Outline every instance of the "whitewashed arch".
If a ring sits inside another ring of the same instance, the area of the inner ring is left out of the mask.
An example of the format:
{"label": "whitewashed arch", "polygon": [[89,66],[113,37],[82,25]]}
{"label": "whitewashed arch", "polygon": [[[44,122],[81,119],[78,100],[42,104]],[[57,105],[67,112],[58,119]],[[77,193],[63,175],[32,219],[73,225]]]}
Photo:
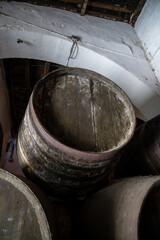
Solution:
{"label": "whitewashed arch", "polygon": [[[36,11],[43,11],[43,15],[45,9],[42,7],[36,6],[24,3],[25,8],[32,9],[32,19],[28,14],[28,21],[24,20],[22,15],[18,19],[19,9],[15,7],[12,15],[11,13],[12,9],[8,7],[8,14],[7,11],[7,7],[11,3],[0,3],[2,12],[0,15],[0,59],[9,58],[23,58],[36,59],[54,62],[59,64],[66,65],[68,60],[69,53],[72,46],[72,41],[67,36],[66,28],[65,33],[56,31],[53,29],[47,29],[47,22],[46,27],[34,24],[33,12],[33,8],[36,16]],[[157,91],[156,92],[154,81],[147,83],[140,79],[141,74],[137,62],[141,64],[144,63],[144,66],[148,66],[145,59],[142,59],[142,56],[136,59],[136,56],[131,56],[129,50],[125,47],[126,55],[123,53],[118,54],[112,50],[101,49],[92,43],[92,46],[84,41],[78,42],[78,53],[76,59],[70,59],[68,66],[73,67],[77,67],[89,69],[102,74],[116,83],[124,90],[131,100],[137,110],[137,116],[145,120],[152,118],[160,113],[160,97]],[[16,3],[12,2],[12,7],[17,4],[21,4],[21,8],[23,3]],[[124,66],[127,65],[127,60],[130,67],[134,63],[133,68]],[[72,32],[70,28],[68,35],[70,36]],[[154,75],[149,73],[151,77],[149,78],[154,78]],[[143,70],[142,79],[144,76],[144,68]],[[124,60],[120,63],[122,56]],[[66,11],[62,11],[64,16]],[[131,70],[135,68],[135,72]],[[107,52],[106,55],[102,52]],[[126,57],[126,61],[124,64],[125,57]],[[17,12],[17,18],[16,15],[16,10]],[[136,65],[137,67],[137,73],[136,70]]]}

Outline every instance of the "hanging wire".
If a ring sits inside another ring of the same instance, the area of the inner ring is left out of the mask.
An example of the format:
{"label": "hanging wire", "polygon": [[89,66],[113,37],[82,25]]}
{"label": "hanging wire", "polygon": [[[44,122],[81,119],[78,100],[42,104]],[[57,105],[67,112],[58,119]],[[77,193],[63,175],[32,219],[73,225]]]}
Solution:
{"label": "hanging wire", "polygon": [[77,57],[79,50],[78,41],[81,41],[81,38],[78,36],[71,35],[73,36],[69,37],[72,41],[73,43],[72,44],[72,48],[71,46],[70,52],[67,63],[66,67],[68,67],[68,66],[70,59],[75,59]]}

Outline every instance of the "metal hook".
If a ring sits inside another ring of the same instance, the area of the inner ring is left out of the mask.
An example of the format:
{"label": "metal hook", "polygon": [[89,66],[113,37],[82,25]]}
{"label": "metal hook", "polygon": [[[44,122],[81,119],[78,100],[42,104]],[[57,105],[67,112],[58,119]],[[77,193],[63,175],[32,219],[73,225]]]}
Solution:
{"label": "metal hook", "polygon": [[78,46],[78,41],[81,41],[81,37],[73,35],[71,36],[67,37],[71,39],[73,43],[71,49],[70,48],[70,53],[68,59],[66,67],[67,66],[68,68],[69,60],[71,59],[75,59],[77,57],[79,49]]}

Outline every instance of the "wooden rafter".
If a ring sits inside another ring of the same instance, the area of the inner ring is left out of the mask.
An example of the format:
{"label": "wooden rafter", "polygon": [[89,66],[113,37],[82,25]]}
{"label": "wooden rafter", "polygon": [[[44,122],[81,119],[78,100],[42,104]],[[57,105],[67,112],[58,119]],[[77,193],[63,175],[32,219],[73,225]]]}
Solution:
{"label": "wooden rafter", "polygon": [[138,5],[131,17],[129,21],[130,24],[133,25],[134,25],[143,7],[146,1],[147,0],[140,0]]}
{"label": "wooden rafter", "polygon": [[104,3],[98,2],[90,2],[89,0],[88,5],[89,6],[91,7],[105,9],[115,11],[129,13],[133,13],[133,11],[124,7],[117,6]]}
{"label": "wooden rafter", "polygon": [[[123,21],[124,23],[124,18],[119,16],[114,15],[110,15],[106,13],[93,11],[91,10],[87,10],[87,14],[89,14],[89,15],[98,17],[103,18],[114,20],[119,21]],[[127,20],[126,21],[127,23]]]}
{"label": "wooden rafter", "polygon": [[44,75],[48,74],[50,66],[50,62],[48,62],[46,61],[44,65]]}
{"label": "wooden rafter", "polygon": [[81,9],[81,15],[84,16],[87,8],[88,2],[88,0],[82,0]]}
{"label": "wooden rafter", "polygon": [[[96,8],[99,8],[109,10],[120,12],[131,13],[135,12],[134,11],[126,8],[124,7],[117,6],[105,3],[98,2],[94,2],[86,0],[59,0],[59,2],[68,3],[80,4],[81,2],[81,7],[82,5],[81,9],[86,6],[84,6],[84,5]],[[87,1],[87,5],[86,3]]]}

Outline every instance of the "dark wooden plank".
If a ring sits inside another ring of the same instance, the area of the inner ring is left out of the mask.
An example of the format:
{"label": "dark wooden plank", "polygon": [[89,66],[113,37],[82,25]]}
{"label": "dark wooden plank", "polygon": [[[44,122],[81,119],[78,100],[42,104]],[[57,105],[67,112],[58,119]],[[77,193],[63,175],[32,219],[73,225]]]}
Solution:
{"label": "dark wooden plank", "polygon": [[147,0],[140,0],[133,14],[132,14],[130,19],[129,22],[131,25],[132,23],[133,27],[139,15],[142,10],[142,8],[143,8],[146,1]]}
{"label": "dark wooden plank", "polygon": [[82,0],[81,7],[81,15],[84,16],[87,8],[88,2],[88,0]]}
{"label": "dark wooden plank", "polygon": [[52,110],[51,116],[53,120],[53,124],[50,128],[53,134],[59,139],[67,145],[83,150],[93,150],[94,143],[92,121],[92,117],[90,111],[90,88],[89,81],[85,79],[74,76],[66,76],[58,79],[59,81],[51,92],[50,95],[52,96],[51,103],[51,112]]}
{"label": "dark wooden plank", "polygon": [[119,21],[128,22],[128,18],[126,18],[116,15],[109,14],[104,12],[100,12],[99,10],[99,12],[95,10],[94,11],[92,10],[88,10],[87,8],[86,14],[97,17],[109,19]]}
{"label": "dark wooden plank", "polygon": [[44,65],[44,72],[43,73],[44,75],[48,74],[50,67],[50,62],[48,62],[46,61]]}
{"label": "dark wooden plank", "polygon": [[117,6],[108,4],[107,3],[95,2],[89,1],[88,4],[88,6],[96,8],[99,8],[109,10],[120,12],[131,13],[133,13],[133,10],[128,9],[124,7]]}
{"label": "dark wooden plank", "polygon": [[94,133],[96,137],[96,148],[94,148],[98,151],[104,151],[108,149],[111,149],[118,146],[119,143],[125,139],[125,135],[127,128],[128,123],[129,125],[129,119],[127,115],[127,109],[117,93],[112,90],[112,89],[107,87],[102,83],[94,81],[93,87],[93,91],[92,98],[94,99],[93,103],[94,115],[94,127],[95,125]]}

